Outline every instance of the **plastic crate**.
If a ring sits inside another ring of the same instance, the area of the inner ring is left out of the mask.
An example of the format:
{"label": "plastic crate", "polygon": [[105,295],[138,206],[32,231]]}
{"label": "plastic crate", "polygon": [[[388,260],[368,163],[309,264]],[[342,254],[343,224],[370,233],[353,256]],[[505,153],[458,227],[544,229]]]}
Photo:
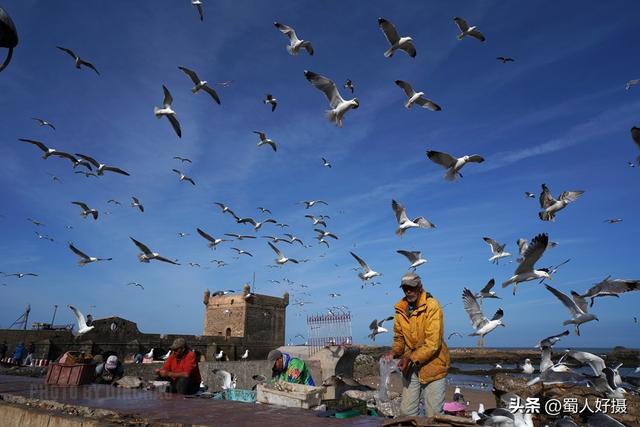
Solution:
{"label": "plastic crate", "polygon": [[324,394],[324,388],[281,382],[273,384],[257,384],[257,401],[261,403],[270,404],[288,407],[308,409],[320,405]]}
{"label": "plastic crate", "polygon": [[224,396],[225,400],[238,401],[240,402],[255,403],[257,399],[257,392],[253,390],[239,389],[226,389],[224,392]]}
{"label": "plastic crate", "polygon": [[67,364],[51,363],[49,367],[45,383],[48,385],[75,386],[92,383],[96,377],[95,370],[95,365],[91,364]]}
{"label": "plastic crate", "polygon": [[360,415],[367,415],[368,413],[367,402],[359,399],[352,398],[345,394],[343,394],[339,399],[323,400],[322,403],[326,405],[327,410],[334,410],[338,412],[342,412],[346,411],[353,410],[357,411]]}

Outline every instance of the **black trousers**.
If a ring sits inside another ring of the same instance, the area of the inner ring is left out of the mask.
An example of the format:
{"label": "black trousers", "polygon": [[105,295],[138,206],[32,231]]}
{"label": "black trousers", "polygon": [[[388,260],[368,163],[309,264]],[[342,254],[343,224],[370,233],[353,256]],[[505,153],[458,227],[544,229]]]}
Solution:
{"label": "black trousers", "polygon": [[193,379],[186,377],[182,377],[177,379],[171,383],[171,392],[174,393],[186,395],[191,395],[196,393],[199,389],[200,385],[196,383]]}

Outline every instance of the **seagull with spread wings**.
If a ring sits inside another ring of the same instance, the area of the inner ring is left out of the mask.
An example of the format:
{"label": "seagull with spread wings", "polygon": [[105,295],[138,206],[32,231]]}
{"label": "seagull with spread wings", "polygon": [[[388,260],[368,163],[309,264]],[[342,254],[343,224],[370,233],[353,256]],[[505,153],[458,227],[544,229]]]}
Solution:
{"label": "seagull with spread wings", "polygon": [[344,115],[351,109],[357,109],[359,106],[359,99],[355,98],[348,100],[344,100],[337,88],[335,82],[324,76],[311,71],[305,70],[304,75],[310,83],[324,94],[328,101],[331,108],[325,112],[326,118],[337,126],[342,128]]}
{"label": "seagull with spread wings", "polygon": [[69,307],[73,313],[77,323],[78,329],[75,333],[74,331],[73,334],[76,338],[92,330],[96,326],[87,326],[86,319],[84,315],[76,308],[73,306],[69,305]]}
{"label": "seagull with spread wings", "polygon": [[416,92],[409,83],[401,80],[395,80],[395,84],[401,88],[405,93],[408,98],[404,105],[408,110],[415,104],[432,111],[440,111],[441,107],[437,104],[423,96],[426,94],[423,92]]}
{"label": "seagull with spread wings", "polygon": [[490,290],[494,287],[495,283],[495,279],[491,278],[487,283],[479,292],[474,295],[476,299],[479,299],[481,305],[485,298],[501,299],[501,297],[497,296],[495,291]]}
{"label": "seagull with spread wings", "polygon": [[181,265],[174,261],[169,259],[162,256],[158,252],[153,252],[144,244],[131,237],[130,238],[133,242],[142,252],[138,256],[139,261],[144,263],[148,263],[152,260],[156,260],[176,265]]}
{"label": "seagull with spread wings", "polygon": [[25,142],[32,144],[36,146],[44,152],[42,158],[46,159],[53,155],[71,160],[75,165],[79,161],[72,155],[68,153],[56,150],[56,149],[48,147],[43,143],[39,141],[30,139],[19,138],[20,141]]}
{"label": "seagull with spread wings", "polygon": [[395,214],[399,226],[396,231],[396,235],[402,237],[406,231],[410,228],[435,228],[435,225],[422,216],[417,217],[412,220],[409,219],[406,213],[404,206],[392,199],[392,208]]}
{"label": "seagull with spread wings", "polygon": [[92,69],[99,75],[101,75],[100,74],[94,65],[91,63],[83,60],[71,50],[67,48],[58,46],[56,46],[59,50],[63,51],[70,55],[74,60],[76,69],[81,69],[81,66],[85,66]]}
{"label": "seagull with spread wings", "polygon": [[492,256],[488,260],[493,263],[498,264],[500,259],[502,258],[511,256],[511,253],[504,251],[506,244],[501,244],[491,238],[487,237],[483,237],[483,239],[490,247],[492,252]]}
{"label": "seagull with spread wings", "polygon": [[483,347],[485,335],[491,332],[499,326],[506,326],[502,321],[503,315],[503,311],[500,307],[490,320],[484,316],[476,299],[472,292],[468,289],[464,288],[462,296],[465,310],[469,316],[473,327],[476,330],[468,336],[479,336],[478,346]]}
{"label": "seagull with spread wings", "polygon": [[270,145],[274,152],[276,152],[277,148],[276,143],[272,140],[268,138],[267,138],[265,133],[260,131],[253,131],[253,133],[257,134],[259,137],[259,141],[257,145],[257,147],[259,147],[265,145]]}
{"label": "seagull with spread wings", "polygon": [[192,160],[188,158],[179,156],[175,156],[172,158],[181,161],[182,163],[187,162],[191,164],[192,162]]}
{"label": "seagull with spread wings", "polygon": [[218,245],[224,242],[228,242],[232,240],[226,239],[219,239],[215,238],[199,228],[197,228],[197,231],[200,236],[209,241],[208,246],[209,248],[213,248],[215,250],[217,246]]}
{"label": "seagull with spread wings", "polygon": [[80,257],[79,261],[79,265],[82,266],[93,262],[104,261],[110,261],[113,259],[111,258],[102,258],[92,257],[87,255],[83,252],[78,249],[71,243],[69,243],[69,247],[73,253],[74,252],[78,257]]}
{"label": "seagull with spread wings", "polygon": [[100,163],[92,157],[78,153],[75,153],[75,155],[93,165],[96,169],[96,174],[101,177],[104,173],[104,172],[108,171],[124,175],[129,177],[129,173],[119,168]]}
{"label": "seagull with spread wings", "polygon": [[26,276],[39,276],[38,274],[29,272],[30,273],[21,273],[23,272],[11,273],[12,274],[0,272],[1,273],[5,276],[3,277],[15,276],[20,279]]}
{"label": "seagull with spread wings", "polygon": [[265,104],[270,105],[271,105],[271,111],[274,112],[277,106],[278,102],[276,98],[274,98],[272,94],[267,94],[265,99],[263,101]]}
{"label": "seagull with spread wings", "polygon": [[314,53],[313,47],[310,41],[301,40],[297,36],[295,30],[291,27],[282,23],[274,22],[274,26],[281,32],[287,36],[289,40],[289,44],[286,48],[290,55],[297,55],[303,47],[311,57]]}
{"label": "seagull with spread wings", "polygon": [[224,233],[224,235],[232,237],[234,237],[238,240],[250,239],[254,239],[256,238],[255,236],[247,235],[242,235],[235,233]]}
{"label": "seagull with spread wings", "polygon": [[611,296],[618,297],[619,299],[620,294],[633,291],[640,291],[640,280],[626,279],[611,279],[609,275],[605,279],[588,289],[584,294],[580,295],[581,298],[591,298],[590,306],[592,307],[596,298],[600,297]]}
{"label": "seagull with spread wings", "polygon": [[395,318],[392,316],[386,318],[379,321],[378,322],[375,318],[370,324],[368,329],[372,332],[367,336],[370,338],[374,341],[377,334],[384,333],[388,332],[388,329],[383,327],[384,322],[393,320]]}
{"label": "seagull with spread wings", "polygon": [[99,214],[97,210],[89,207],[89,206],[82,202],[75,201],[70,203],[79,206],[82,210],[80,214],[81,216],[85,218],[89,215],[93,216],[94,220],[97,220]]}
{"label": "seagull with spread wings", "polygon": [[568,204],[577,200],[584,192],[583,190],[579,190],[565,191],[558,196],[558,199],[554,199],[549,189],[546,184],[542,184],[542,190],[539,197],[540,207],[543,210],[538,213],[540,219],[544,221],[555,221],[555,215],[561,210],[565,208]]}
{"label": "seagull with spread wings", "polygon": [[440,165],[446,169],[445,179],[449,181],[455,181],[458,177],[462,177],[460,171],[464,165],[470,162],[476,163],[480,163],[484,162],[484,158],[478,154],[468,155],[458,158],[456,158],[446,153],[432,150],[428,150],[426,154],[429,159],[435,163]]}
{"label": "seagull with spread wings", "polygon": [[549,241],[547,233],[543,233],[534,237],[524,253],[522,260],[516,269],[514,275],[506,281],[502,283],[502,287],[504,288],[513,283],[513,294],[515,296],[517,284],[522,282],[541,279],[545,278],[551,280],[551,276],[546,269],[535,269],[534,266],[537,261],[541,258],[548,246]]}
{"label": "seagull with spread wings", "polygon": [[127,286],[132,286],[141,288],[143,290],[145,289],[143,285],[141,283],[135,282],[131,282],[127,283]]}
{"label": "seagull with spread wings", "polygon": [[232,250],[236,251],[238,255],[243,255],[243,254],[248,256],[253,257],[253,255],[247,251],[239,249],[240,248],[231,247]]}
{"label": "seagull with spread wings", "polygon": [[199,18],[202,22],[204,18],[204,13],[201,0],[191,0],[191,4],[195,7],[198,13],[199,17]]}
{"label": "seagull with spread wings", "polygon": [[410,57],[415,58],[417,53],[412,37],[400,37],[400,36],[395,27],[391,22],[383,18],[379,18],[378,23],[379,27],[385,36],[391,46],[384,52],[384,56],[388,58],[393,56],[396,50],[404,50]]}
{"label": "seagull with spread wings", "polygon": [[513,58],[509,57],[500,56],[496,58],[496,59],[500,61],[504,64],[508,63],[509,62],[514,62],[515,60]]}
{"label": "seagull with spread wings", "polygon": [[136,196],[131,196],[132,200],[131,207],[135,207],[139,209],[142,212],[144,212],[144,207]]}
{"label": "seagull with spread wings", "polygon": [[255,219],[248,217],[250,218],[239,218],[237,219],[237,223],[245,224],[249,224],[253,225],[255,231],[259,230],[262,226],[263,225],[267,223],[272,223],[276,224],[278,222],[273,219],[270,218],[263,221],[256,221]]}
{"label": "seagull with spread wings", "polygon": [[[222,104],[217,93],[214,89],[209,86],[207,81],[200,80],[196,72],[192,70],[185,67],[179,66],[178,68],[186,74],[192,81],[195,85],[191,90],[194,94],[201,90],[209,94],[217,104]],[[168,102],[171,103],[171,101]]]}
{"label": "seagull with spread wings", "polygon": [[163,115],[168,119],[175,132],[180,139],[181,137],[181,129],[180,124],[177,119],[175,111],[172,109],[172,105],[173,99],[171,94],[167,88],[163,85],[164,98],[163,99],[163,108],[154,107],[154,114],[159,120]]}
{"label": "seagull with spread wings", "polygon": [[353,95],[355,87],[351,79],[347,79],[344,85],[342,86],[346,89],[350,90],[350,91]]}
{"label": "seagull with spread wings", "polygon": [[370,268],[363,259],[358,256],[352,252],[350,253],[356,260],[360,265],[365,272],[358,273],[358,277],[365,282],[377,276],[381,276],[382,274],[375,271]]}
{"label": "seagull with spread wings", "polygon": [[46,120],[39,118],[35,118],[35,117],[31,119],[34,120],[38,122],[40,126],[47,126],[54,130],[56,130],[56,129],[52,123]]}
{"label": "seagull with spread wings", "polygon": [[469,26],[467,22],[463,18],[455,17],[454,21],[458,27],[461,33],[457,36],[458,40],[462,40],[466,36],[470,36],[482,42],[486,41],[485,36],[478,30],[477,26]]}
{"label": "seagull with spread wings", "polygon": [[187,181],[191,183],[191,184],[195,186],[196,185],[193,179],[187,176],[181,171],[176,169],[172,169],[172,171],[179,175],[179,181]]}
{"label": "seagull with spread wings", "polygon": [[561,302],[569,311],[572,318],[563,322],[563,325],[575,324],[576,335],[580,336],[579,326],[583,323],[593,320],[599,321],[598,317],[592,314],[588,313],[588,304],[584,298],[574,291],[571,291],[572,298],[546,284],[544,284],[547,290],[548,290],[561,301]]}
{"label": "seagull with spread wings", "polygon": [[276,254],[278,258],[275,259],[276,263],[280,265],[282,265],[289,261],[294,262],[292,263],[298,264],[298,262],[296,259],[290,258],[285,257],[279,249],[270,242],[267,242],[268,244]]}
{"label": "seagull with spread wings", "polygon": [[415,271],[419,266],[424,264],[428,262],[428,260],[421,257],[421,251],[415,251],[397,250],[396,252],[404,256],[408,259],[410,263],[410,267]]}

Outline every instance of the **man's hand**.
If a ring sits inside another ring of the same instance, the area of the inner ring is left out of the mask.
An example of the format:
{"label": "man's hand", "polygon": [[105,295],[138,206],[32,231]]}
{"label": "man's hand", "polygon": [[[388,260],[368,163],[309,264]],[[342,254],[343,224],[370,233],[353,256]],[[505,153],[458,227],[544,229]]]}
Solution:
{"label": "man's hand", "polygon": [[162,377],[167,377],[169,376],[167,371],[164,369],[157,369],[156,371],[159,376]]}
{"label": "man's hand", "polygon": [[392,361],[394,357],[393,352],[390,351],[386,353],[383,356],[384,361],[388,363]]}
{"label": "man's hand", "polygon": [[403,374],[406,374],[406,372],[409,367],[411,361],[409,357],[407,356],[404,357],[403,356],[397,366]]}

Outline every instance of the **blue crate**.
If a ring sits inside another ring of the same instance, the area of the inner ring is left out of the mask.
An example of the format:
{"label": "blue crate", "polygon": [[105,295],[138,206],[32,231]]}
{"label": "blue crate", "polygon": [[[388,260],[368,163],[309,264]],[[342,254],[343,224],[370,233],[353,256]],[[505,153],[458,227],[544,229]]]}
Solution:
{"label": "blue crate", "polygon": [[224,391],[225,399],[227,400],[244,402],[249,403],[255,403],[257,399],[257,392],[253,390],[237,389],[228,389]]}

